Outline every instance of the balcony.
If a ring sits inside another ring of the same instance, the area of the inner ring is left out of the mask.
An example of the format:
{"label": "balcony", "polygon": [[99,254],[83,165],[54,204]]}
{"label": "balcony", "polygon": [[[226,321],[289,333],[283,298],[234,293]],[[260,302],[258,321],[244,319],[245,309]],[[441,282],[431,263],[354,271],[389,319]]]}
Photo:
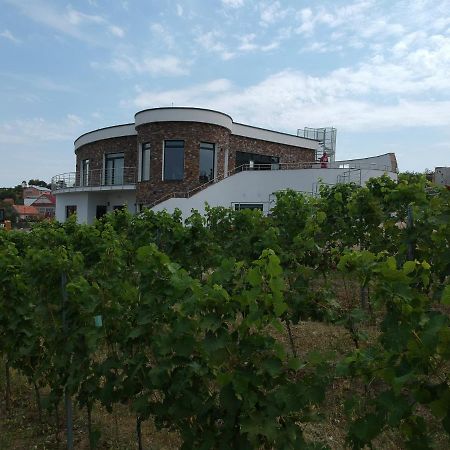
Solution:
{"label": "balcony", "polygon": [[81,191],[125,190],[135,189],[136,181],[136,167],[122,167],[119,169],[93,169],[85,173],[75,172],[71,172],[57,175],[51,178],[51,186],[54,193]]}

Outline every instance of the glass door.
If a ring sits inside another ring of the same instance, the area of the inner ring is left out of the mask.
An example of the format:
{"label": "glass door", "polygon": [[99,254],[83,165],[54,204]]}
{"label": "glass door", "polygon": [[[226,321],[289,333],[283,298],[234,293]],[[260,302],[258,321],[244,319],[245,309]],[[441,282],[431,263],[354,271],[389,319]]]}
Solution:
{"label": "glass door", "polygon": [[106,154],[105,165],[105,185],[122,185],[124,178],[124,153],[114,153],[112,154]]}

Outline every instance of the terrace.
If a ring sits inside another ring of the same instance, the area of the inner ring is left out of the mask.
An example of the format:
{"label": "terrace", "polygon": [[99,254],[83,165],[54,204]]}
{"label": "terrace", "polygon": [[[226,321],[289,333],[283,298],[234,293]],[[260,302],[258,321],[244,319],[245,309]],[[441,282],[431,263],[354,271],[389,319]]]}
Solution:
{"label": "terrace", "polygon": [[83,173],[77,172],[70,172],[56,175],[52,178],[51,182],[52,192],[57,193],[83,191],[99,191],[124,190],[135,189],[137,179],[135,167],[121,167],[117,169],[95,169],[89,170]]}

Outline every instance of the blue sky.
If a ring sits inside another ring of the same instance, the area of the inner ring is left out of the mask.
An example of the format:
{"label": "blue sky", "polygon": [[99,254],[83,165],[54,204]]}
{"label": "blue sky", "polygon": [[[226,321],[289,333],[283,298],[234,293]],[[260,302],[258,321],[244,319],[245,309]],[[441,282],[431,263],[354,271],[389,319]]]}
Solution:
{"label": "blue sky", "polygon": [[395,152],[401,170],[422,170],[450,164],[450,0],[349,1],[159,0],[0,0],[0,186],[14,185],[31,178],[40,178],[49,181],[52,175],[74,170],[73,140],[81,134],[92,129],[133,121],[134,113],[145,108],[164,106],[192,106],[216,109],[230,114],[235,121],[292,133],[305,126],[333,126],[337,128],[337,158],[343,159]]}

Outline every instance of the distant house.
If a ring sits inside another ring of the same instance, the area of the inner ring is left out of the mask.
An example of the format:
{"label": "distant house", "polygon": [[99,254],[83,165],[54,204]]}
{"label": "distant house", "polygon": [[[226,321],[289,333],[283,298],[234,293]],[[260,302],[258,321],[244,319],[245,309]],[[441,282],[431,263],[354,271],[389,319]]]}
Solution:
{"label": "distant house", "polygon": [[32,202],[30,206],[36,207],[41,216],[45,218],[51,218],[55,217],[56,199],[51,193],[43,193],[36,199]]}
{"label": "distant house", "polygon": [[450,167],[436,167],[434,172],[433,181],[437,184],[441,185],[442,186],[446,186],[450,191]]}
{"label": "distant house", "polygon": [[23,188],[23,195],[24,205],[31,206],[34,202],[34,201],[44,194],[49,195],[51,195],[51,191],[50,189],[38,186],[31,186],[33,185],[26,187]]}
{"label": "distant house", "polygon": [[34,206],[22,205],[13,205],[12,207],[17,214],[20,220],[38,219],[40,216],[39,210],[35,207]]}

